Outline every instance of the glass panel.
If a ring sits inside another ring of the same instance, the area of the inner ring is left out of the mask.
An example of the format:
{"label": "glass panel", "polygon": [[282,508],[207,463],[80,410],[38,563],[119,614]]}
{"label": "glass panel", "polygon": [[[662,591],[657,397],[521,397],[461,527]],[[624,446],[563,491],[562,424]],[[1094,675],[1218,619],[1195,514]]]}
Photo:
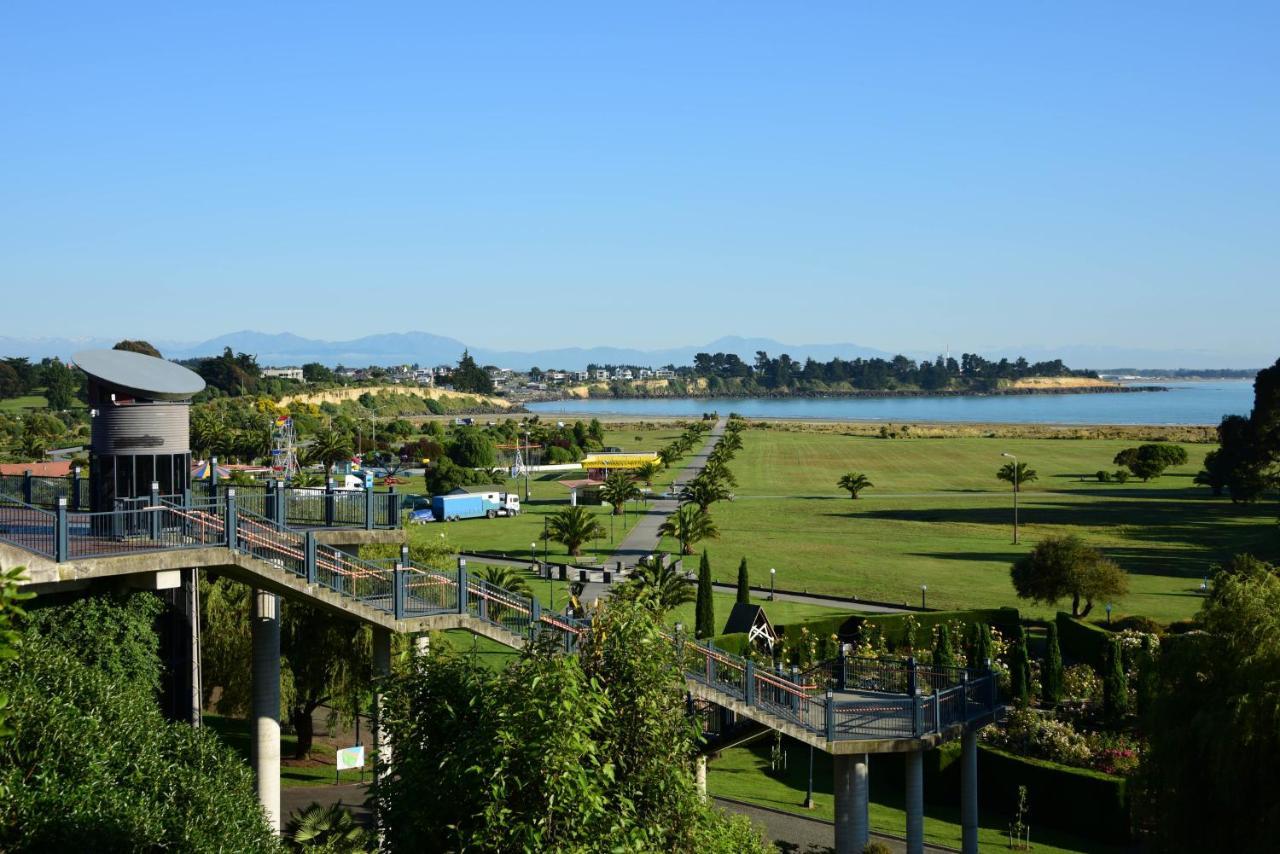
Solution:
{"label": "glass panel", "polygon": [[135,483],[138,495],[149,495],[154,476],[154,456],[150,455],[135,456]]}
{"label": "glass panel", "polygon": [[132,456],[121,456],[116,458],[116,485],[115,498],[128,498],[134,496],[134,474],[133,470],[134,460]]}
{"label": "glass panel", "polygon": [[170,495],[175,493],[173,481],[173,455],[160,455],[155,458],[156,462],[156,472],[155,476],[160,486],[160,491],[162,495]]}

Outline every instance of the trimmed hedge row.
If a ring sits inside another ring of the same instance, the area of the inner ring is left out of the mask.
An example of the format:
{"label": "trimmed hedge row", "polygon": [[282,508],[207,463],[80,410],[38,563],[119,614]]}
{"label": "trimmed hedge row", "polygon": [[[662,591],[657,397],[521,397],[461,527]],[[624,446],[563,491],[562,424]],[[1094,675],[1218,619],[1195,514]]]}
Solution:
{"label": "trimmed hedge row", "polygon": [[745,656],[748,646],[748,633],[733,633],[718,636],[712,639],[715,646],[718,649],[736,656]]}
{"label": "trimmed hedge row", "polygon": [[1056,616],[1061,651],[1064,657],[1079,662],[1091,665],[1100,672],[1104,666],[1106,651],[1113,635],[1105,629],[1077,619],[1064,612],[1058,612]]}
{"label": "trimmed hedge row", "polygon": [[[1031,825],[1048,827],[1110,841],[1122,842],[1130,839],[1130,803],[1127,780],[1087,769],[1066,766],[1048,761],[1014,755],[987,745],[980,745],[978,776],[980,799],[986,807],[1007,814],[1015,810],[1018,786],[1026,786]],[[960,768],[956,762],[953,767],[957,776]]]}

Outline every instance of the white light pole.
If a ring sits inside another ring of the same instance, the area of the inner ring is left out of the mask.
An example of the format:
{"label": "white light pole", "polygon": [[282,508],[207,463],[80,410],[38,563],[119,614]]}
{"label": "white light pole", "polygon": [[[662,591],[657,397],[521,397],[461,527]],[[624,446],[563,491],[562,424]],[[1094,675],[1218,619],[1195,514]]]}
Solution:
{"label": "white light pole", "polygon": [[1019,475],[1018,464],[1016,455],[1004,451],[1001,456],[1011,458],[1013,462],[1013,540],[1013,544],[1019,544],[1018,518],[1018,507]]}
{"label": "white light pole", "polygon": [[921,606],[922,610],[927,609],[927,584],[922,584],[920,590],[921,588]]}
{"label": "white light pole", "polygon": [[775,597],[775,584],[776,568],[770,567],[770,590],[769,601],[774,601]]}

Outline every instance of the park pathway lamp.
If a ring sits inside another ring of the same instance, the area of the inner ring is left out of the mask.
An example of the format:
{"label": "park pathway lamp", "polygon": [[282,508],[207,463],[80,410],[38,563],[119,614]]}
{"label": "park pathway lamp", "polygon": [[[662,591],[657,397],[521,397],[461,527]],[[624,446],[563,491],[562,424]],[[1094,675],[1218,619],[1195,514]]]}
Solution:
{"label": "park pathway lamp", "polygon": [[770,568],[770,590],[769,601],[774,601],[775,597],[775,586],[776,568]]}
{"label": "park pathway lamp", "polygon": [[1110,625],[1111,623],[1112,603],[1108,602],[1105,606],[1105,609],[1107,617],[1107,624]]}
{"label": "park pathway lamp", "polygon": [[1013,545],[1019,544],[1018,517],[1019,469],[1016,455],[1004,451],[1001,456],[1011,458],[1013,462]]}
{"label": "park pathway lamp", "polygon": [[927,609],[927,584],[922,584],[920,589],[921,591],[921,609],[923,610]]}
{"label": "park pathway lamp", "polygon": [[1208,588],[1207,579],[1206,575],[1202,580],[1200,587],[1200,592],[1203,594],[1207,593]]}

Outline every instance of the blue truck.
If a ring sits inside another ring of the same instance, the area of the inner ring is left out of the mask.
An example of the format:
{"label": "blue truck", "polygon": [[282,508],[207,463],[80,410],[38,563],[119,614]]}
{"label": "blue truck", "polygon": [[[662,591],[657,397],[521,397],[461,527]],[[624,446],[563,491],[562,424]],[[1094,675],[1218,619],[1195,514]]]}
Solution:
{"label": "blue truck", "polygon": [[491,492],[485,493],[436,495],[431,499],[431,512],[435,521],[449,521],[474,518],[492,518],[518,515],[520,511],[519,497],[516,493]]}

